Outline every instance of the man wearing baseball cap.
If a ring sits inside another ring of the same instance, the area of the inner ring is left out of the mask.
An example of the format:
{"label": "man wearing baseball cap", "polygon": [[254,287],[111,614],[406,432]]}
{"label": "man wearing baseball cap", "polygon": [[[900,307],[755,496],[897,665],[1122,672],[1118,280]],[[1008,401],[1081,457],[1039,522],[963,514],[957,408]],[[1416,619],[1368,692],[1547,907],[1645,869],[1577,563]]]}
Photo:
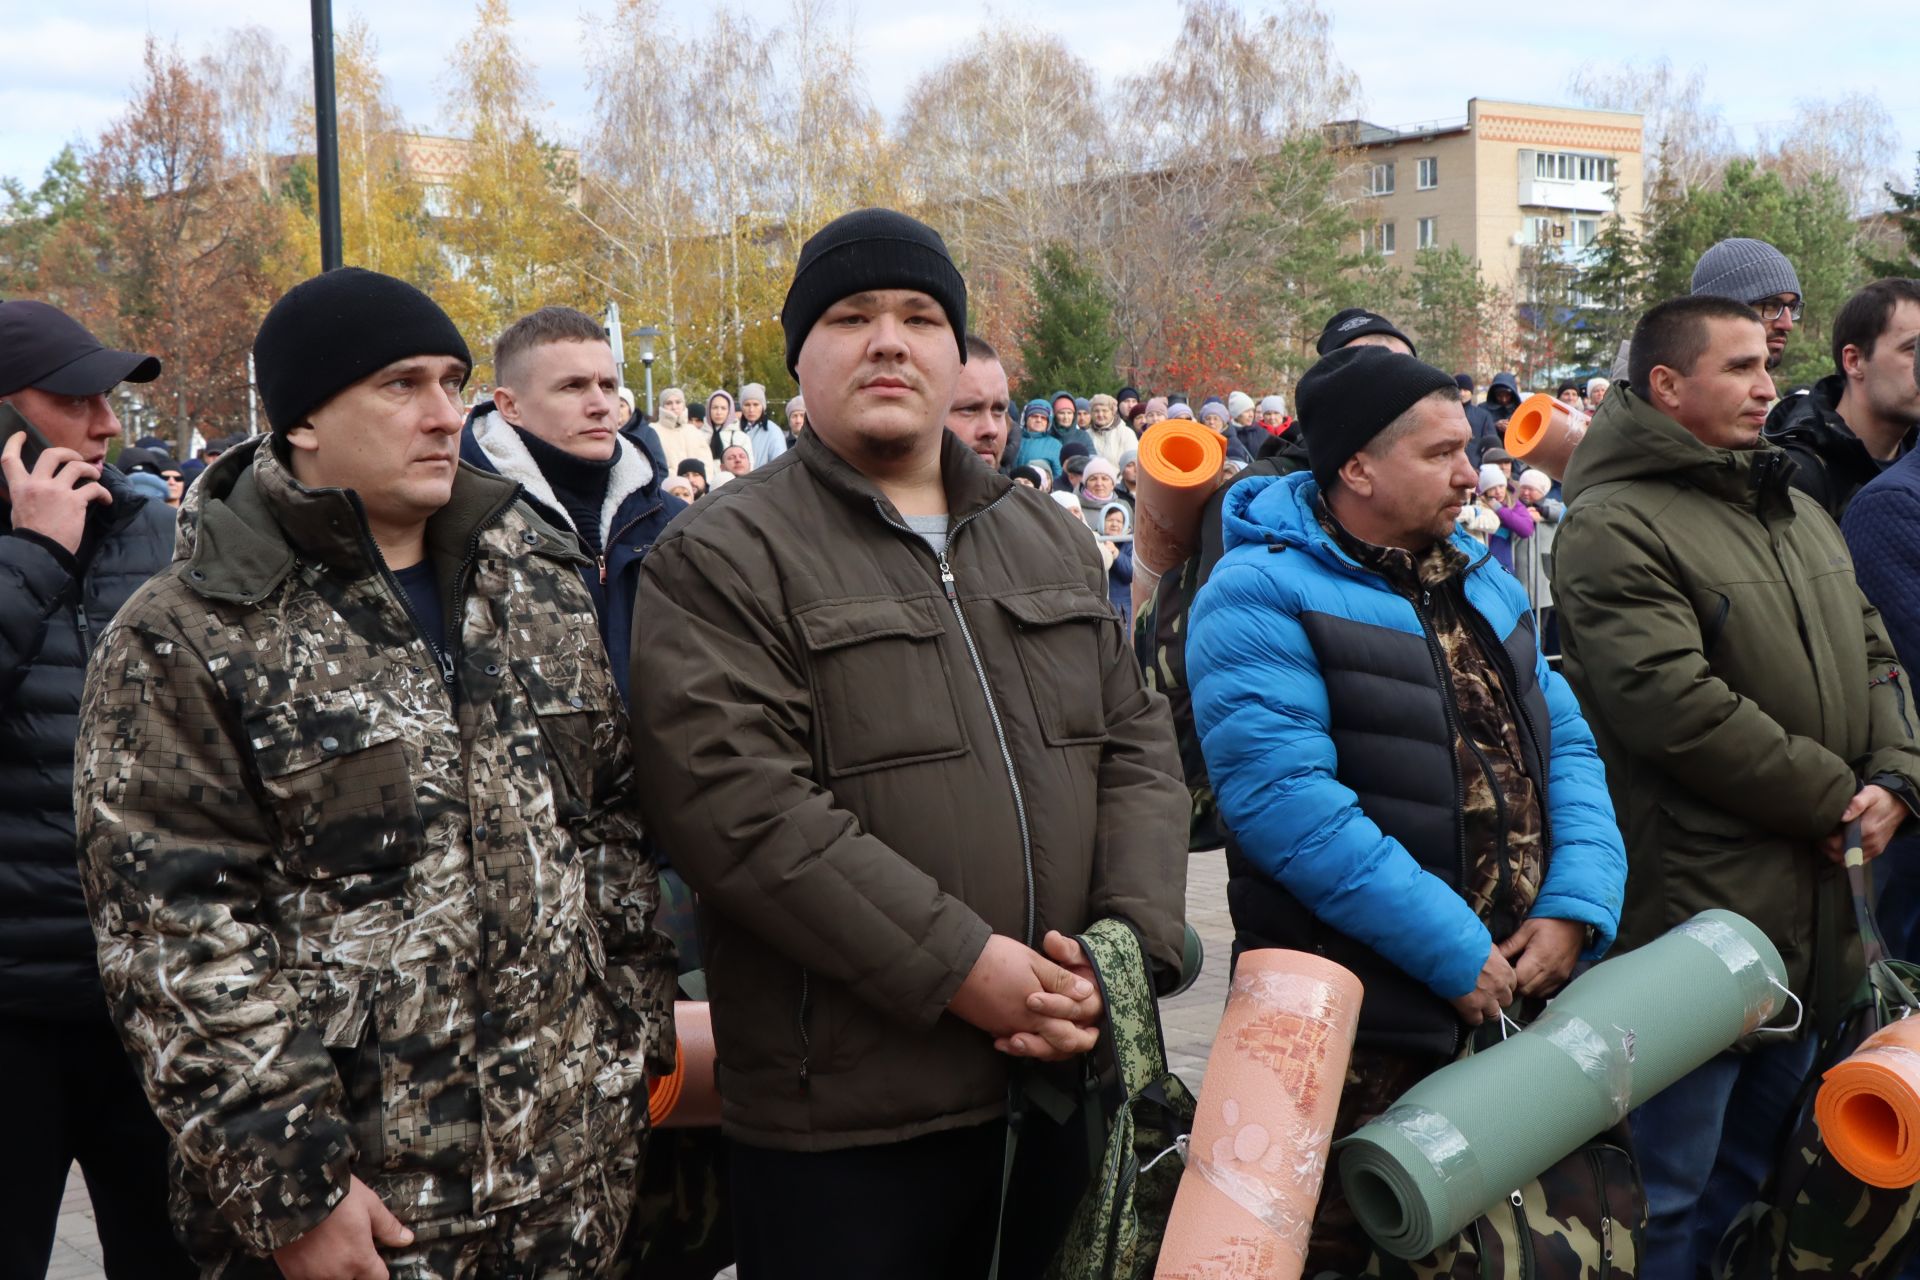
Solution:
{"label": "man wearing baseball cap", "polygon": [[[740,1279],[987,1274],[995,1243],[1012,1076],[1066,1069],[1096,1043],[1100,1000],[1072,935],[1103,916],[1129,920],[1159,976],[1171,983],[1181,964],[1185,807],[1164,700],[1147,693],[1106,593],[1106,571],[1092,539],[1063,520],[1049,498],[981,465],[944,423],[967,352],[965,284],[936,231],[900,213],[870,208],[836,219],[804,244],[782,313],[787,358],[808,404],[809,428],[791,450],[679,517],[643,563],[633,649],[634,729],[648,823],[702,899],[724,1131],[734,1140],[732,1174]],[[1031,1111],[1020,1135],[1000,1258],[1003,1277],[1039,1275],[1085,1182],[1085,1139]]]}
{"label": "man wearing baseball cap", "polygon": [[[108,1276],[188,1276],[195,1271],[170,1234],[166,1213],[166,1134],[153,1117],[111,1024],[74,857],[73,745],[93,640],[138,586],[169,563],[175,514],[163,501],[142,497],[104,457],[122,428],[107,397],[121,381],[152,381],[161,371],[153,356],[107,348],[77,321],[43,301],[0,302],[0,433],[13,429],[0,453],[0,797],[0,1092],[32,1104],[16,1107],[10,1120],[17,1152],[0,1173],[0,1199],[11,1207],[10,1227],[0,1233],[0,1275],[39,1275],[48,1265],[63,1190],[75,1159],[83,1166]],[[21,419],[39,433],[44,449],[21,427]]]}
{"label": "man wearing baseball cap", "polygon": [[647,1073],[672,1067],[672,948],[652,929],[658,882],[639,841],[622,704],[605,658],[574,540],[536,515],[515,482],[457,462],[469,349],[444,311],[413,286],[374,272],[345,267],[298,284],[268,310],[253,348],[270,435],[238,444],[200,478],[181,513],[183,554],[132,598],[103,636],[79,731],[80,862],[116,1023],[175,1148],[177,1230],[212,1277],[445,1277],[500,1273],[599,1276],[609,1269],[632,1206]]}

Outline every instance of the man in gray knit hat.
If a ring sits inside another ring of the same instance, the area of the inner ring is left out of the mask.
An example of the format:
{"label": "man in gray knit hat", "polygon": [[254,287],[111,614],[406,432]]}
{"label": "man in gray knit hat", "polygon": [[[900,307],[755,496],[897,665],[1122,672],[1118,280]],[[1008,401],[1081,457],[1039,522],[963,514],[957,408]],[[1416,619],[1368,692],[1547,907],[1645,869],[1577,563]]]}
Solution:
{"label": "man in gray knit hat", "polygon": [[1715,244],[1702,255],[1692,274],[1690,293],[1734,299],[1756,309],[1765,325],[1768,353],[1767,368],[1770,372],[1782,363],[1787,338],[1802,314],[1803,297],[1795,268],[1778,249],[1760,240],[1730,237]]}

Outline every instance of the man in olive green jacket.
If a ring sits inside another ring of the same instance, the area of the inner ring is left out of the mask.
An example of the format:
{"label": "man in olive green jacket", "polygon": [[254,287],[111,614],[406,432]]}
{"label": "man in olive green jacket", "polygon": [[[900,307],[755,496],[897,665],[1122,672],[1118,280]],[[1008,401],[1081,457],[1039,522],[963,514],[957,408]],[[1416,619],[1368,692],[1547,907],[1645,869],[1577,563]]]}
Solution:
{"label": "man in olive green jacket", "polygon": [[[1760,437],[1773,392],[1762,321],[1745,305],[1697,296],[1660,305],[1643,318],[1632,339],[1629,383],[1609,395],[1564,479],[1569,506],[1556,543],[1555,583],[1568,675],[1594,728],[1626,839],[1630,868],[1618,947],[1641,945],[1707,907],[1731,908],[1759,924],[1781,951],[1792,990],[1806,1006],[1798,1035],[1763,1033],[1749,1053],[1723,1055],[1643,1106],[1634,1116],[1651,1212],[1642,1274],[1691,1278],[1772,1165],[1778,1131],[1813,1056],[1810,1026],[1831,1017],[1860,976],[1838,843],[1843,822],[1862,820],[1868,856],[1877,855],[1920,797],[1920,769],[1904,677],[1875,612],[1859,591],[1843,538],[1818,504],[1786,484],[1792,461]],[[1722,1125],[1737,1090],[1739,1123]]]}
{"label": "man in olive green jacket", "polygon": [[[943,425],[965,355],[965,286],[933,230],[894,212],[868,209],[836,220],[805,245],[783,313],[788,355],[808,404],[809,428],[793,449],[677,518],[644,563],[634,625],[633,720],[646,817],[701,900],[724,1128],[734,1140],[732,1178],[740,1277],[984,1276],[994,1241],[1012,1070],[1036,1059],[1076,1070],[1099,1004],[1070,936],[1102,916],[1129,920],[1163,976],[1179,970],[1187,805],[1165,700],[1147,691],[1110,603],[1095,541],[1050,501],[989,469]],[[1065,1224],[1072,1176],[1040,1172],[1048,1129],[1034,1114],[1021,1134],[1001,1275],[1032,1275]],[[1084,1132],[1066,1140],[1085,1159]]]}

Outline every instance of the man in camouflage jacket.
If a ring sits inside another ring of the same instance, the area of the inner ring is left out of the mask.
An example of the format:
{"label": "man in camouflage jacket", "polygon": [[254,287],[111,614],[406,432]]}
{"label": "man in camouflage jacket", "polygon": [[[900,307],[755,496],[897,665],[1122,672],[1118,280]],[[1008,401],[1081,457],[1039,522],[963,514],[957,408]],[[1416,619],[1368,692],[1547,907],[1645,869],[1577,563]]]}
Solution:
{"label": "man in camouflage jacket", "polygon": [[310,1277],[597,1274],[609,1263],[633,1199],[646,1074],[671,1060],[672,949],[651,928],[657,885],[633,816],[633,777],[624,716],[569,540],[533,515],[513,482],[456,464],[467,350],[443,312],[409,285],[349,270],[297,286],[265,321],[255,351],[274,436],[232,450],[194,486],[173,565],[134,597],[103,636],[84,704],[76,785],[83,877],[115,1018],[174,1146],[175,1224],[212,1275]]}

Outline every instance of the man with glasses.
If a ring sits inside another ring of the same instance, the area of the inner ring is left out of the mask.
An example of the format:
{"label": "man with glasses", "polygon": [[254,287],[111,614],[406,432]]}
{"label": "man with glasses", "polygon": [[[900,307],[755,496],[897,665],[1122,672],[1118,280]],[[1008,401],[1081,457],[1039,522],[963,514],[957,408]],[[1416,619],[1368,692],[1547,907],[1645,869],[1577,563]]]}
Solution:
{"label": "man with glasses", "polygon": [[1691,277],[1691,294],[1729,298],[1746,304],[1759,313],[1766,330],[1767,369],[1770,373],[1782,363],[1786,341],[1803,314],[1803,297],[1795,268],[1778,249],[1762,241],[1746,238],[1730,238],[1716,243],[1701,256]]}

